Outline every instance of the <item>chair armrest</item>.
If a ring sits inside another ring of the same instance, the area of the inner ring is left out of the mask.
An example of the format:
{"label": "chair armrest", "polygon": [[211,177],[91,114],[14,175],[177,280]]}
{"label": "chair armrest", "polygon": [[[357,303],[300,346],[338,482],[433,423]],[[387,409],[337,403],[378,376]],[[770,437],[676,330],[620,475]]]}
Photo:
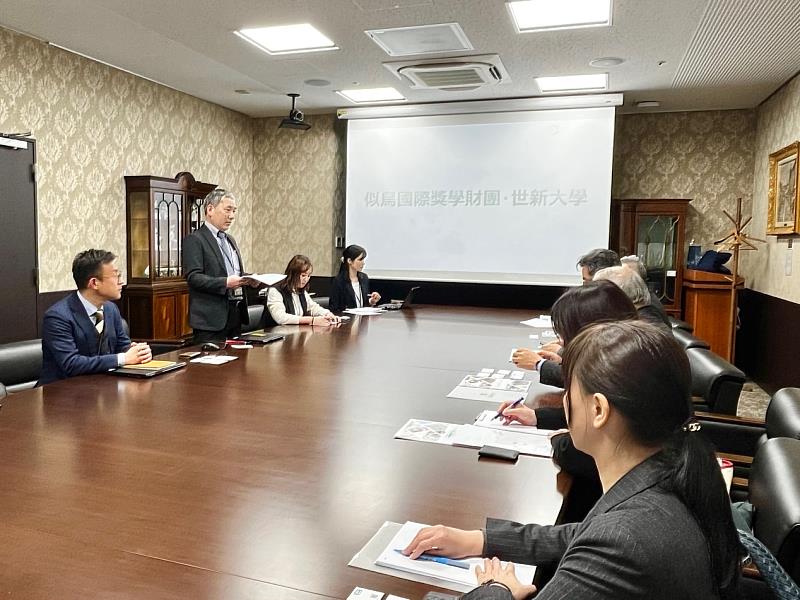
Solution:
{"label": "chair armrest", "polygon": [[757,427],[765,427],[765,421],[761,419],[724,414],[700,411],[695,411],[695,417],[699,420],[720,423],[728,423],[734,425],[739,425]]}

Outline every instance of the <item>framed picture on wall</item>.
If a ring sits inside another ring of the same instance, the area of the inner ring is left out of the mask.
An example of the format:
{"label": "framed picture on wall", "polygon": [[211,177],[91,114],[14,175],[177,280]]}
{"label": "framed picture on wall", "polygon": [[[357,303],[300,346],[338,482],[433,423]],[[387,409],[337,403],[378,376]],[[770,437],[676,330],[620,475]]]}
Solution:
{"label": "framed picture on wall", "polygon": [[767,229],[767,234],[776,235],[800,233],[800,202],[798,196],[798,188],[800,188],[800,181],[798,177],[798,151],[800,147],[800,143],[796,142],[769,155],[770,166]]}

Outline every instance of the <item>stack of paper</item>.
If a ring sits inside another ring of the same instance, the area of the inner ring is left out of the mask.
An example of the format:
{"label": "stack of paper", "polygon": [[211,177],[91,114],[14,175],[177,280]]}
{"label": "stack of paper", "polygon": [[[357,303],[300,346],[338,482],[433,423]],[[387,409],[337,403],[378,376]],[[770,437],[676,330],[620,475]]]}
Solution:
{"label": "stack of paper", "polygon": [[462,380],[446,397],[473,400],[480,400],[499,404],[506,401],[511,402],[527,395],[532,382],[523,380],[513,379],[502,374],[498,379],[495,374],[480,373],[473,375],[467,375]]}
{"label": "stack of paper", "polygon": [[[475,573],[475,566],[484,564],[482,558],[459,559],[459,562],[469,563],[470,568],[466,569],[430,561],[413,560],[396,551],[407,547],[420,529],[427,526],[422,524],[413,522],[406,522],[374,562],[378,565],[418,575],[433,577],[448,583],[469,587],[478,585]],[[535,567],[527,565],[515,565],[515,573],[520,582],[531,583],[535,572]]]}
{"label": "stack of paper", "polygon": [[235,356],[225,355],[215,355],[211,354],[196,358],[191,360],[192,363],[219,365],[235,360],[239,357]]}
{"label": "stack of paper", "polygon": [[405,425],[393,436],[397,439],[404,439],[414,441],[420,441],[432,443],[451,444],[450,437],[459,425],[415,419],[409,419]]}
{"label": "stack of paper", "polygon": [[347,308],[344,312],[349,314],[366,316],[367,315],[376,315],[383,314],[384,311],[380,308],[374,307],[362,307],[360,308]]}
{"label": "stack of paper", "polygon": [[243,279],[258,282],[268,286],[271,286],[281,281],[286,278],[285,274],[254,274],[243,274],[242,277]]}
{"label": "stack of paper", "polygon": [[552,321],[550,315],[542,315],[528,320],[522,321],[520,323],[531,327],[538,328],[552,328]]}

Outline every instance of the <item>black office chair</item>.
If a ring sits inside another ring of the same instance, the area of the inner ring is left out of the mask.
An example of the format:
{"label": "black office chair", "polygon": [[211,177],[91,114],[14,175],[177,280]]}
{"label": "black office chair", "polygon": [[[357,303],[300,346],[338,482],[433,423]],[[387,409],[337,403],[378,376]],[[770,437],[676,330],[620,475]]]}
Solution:
{"label": "black office chair", "polygon": [[41,343],[41,339],[35,339],[8,343],[0,345],[0,380],[8,393],[11,393],[35,387],[41,373],[43,356]]}
{"label": "black office chair", "polygon": [[745,374],[737,368],[709,350],[704,348],[693,347],[686,350],[691,369],[692,381],[692,394],[694,398],[695,410],[732,415],[736,415],[739,397],[746,378]]}
{"label": "black office chair", "polygon": [[249,324],[242,326],[242,333],[249,333],[264,328],[263,319],[265,307],[261,302],[256,304],[252,304],[248,306]]}
{"label": "black office chair", "polygon": [[800,581],[800,440],[782,437],[767,440],[759,449],[753,462],[749,488],[749,499],[754,508],[752,528],[754,536],[763,543],[795,582]]}
{"label": "black office chair", "polygon": [[674,337],[679,344],[686,350],[693,348],[699,348],[710,349],[710,344],[703,340],[692,335],[692,333],[680,328],[673,328],[672,331]]}
{"label": "black office chair", "polygon": [[693,332],[693,326],[686,322],[671,316],[668,316],[668,319],[673,330],[674,329],[681,329],[691,333]]}

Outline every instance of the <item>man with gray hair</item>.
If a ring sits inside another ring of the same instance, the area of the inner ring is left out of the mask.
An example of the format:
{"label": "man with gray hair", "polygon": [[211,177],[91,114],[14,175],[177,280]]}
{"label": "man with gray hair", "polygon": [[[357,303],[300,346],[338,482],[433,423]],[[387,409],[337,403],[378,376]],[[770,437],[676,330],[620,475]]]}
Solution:
{"label": "man with gray hair", "polygon": [[[633,270],[639,274],[643,281],[647,282],[647,269],[641,260],[637,255],[628,255],[620,258],[621,265]],[[659,313],[661,319],[669,323],[668,317],[659,297],[654,292],[650,291],[650,306]]]}
{"label": "man with gray hair", "polygon": [[614,266],[601,269],[595,273],[593,280],[607,280],[617,285],[634,304],[641,320],[646,321],[667,332],[671,333],[671,328],[668,320],[651,303],[650,291],[645,282],[637,272],[627,266]]}
{"label": "man with gray hair", "polygon": [[621,265],[617,252],[609,249],[599,248],[593,250],[582,256],[578,260],[577,265],[580,269],[583,283],[587,283],[591,281],[596,272],[604,268]]}
{"label": "man with gray hair", "polygon": [[204,200],[205,223],[183,240],[183,271],[189,287],[189,321],[194,333],[194,344],[212,341],[221,342],[241,334],[241,325],[248,323],[247,301],[242,286],[247,282],[242,278],[243,268],[241,254],[235,241],[227,232],[234,221],[237,209],[236,199],[231,192],[218,188],[209,193]]}

